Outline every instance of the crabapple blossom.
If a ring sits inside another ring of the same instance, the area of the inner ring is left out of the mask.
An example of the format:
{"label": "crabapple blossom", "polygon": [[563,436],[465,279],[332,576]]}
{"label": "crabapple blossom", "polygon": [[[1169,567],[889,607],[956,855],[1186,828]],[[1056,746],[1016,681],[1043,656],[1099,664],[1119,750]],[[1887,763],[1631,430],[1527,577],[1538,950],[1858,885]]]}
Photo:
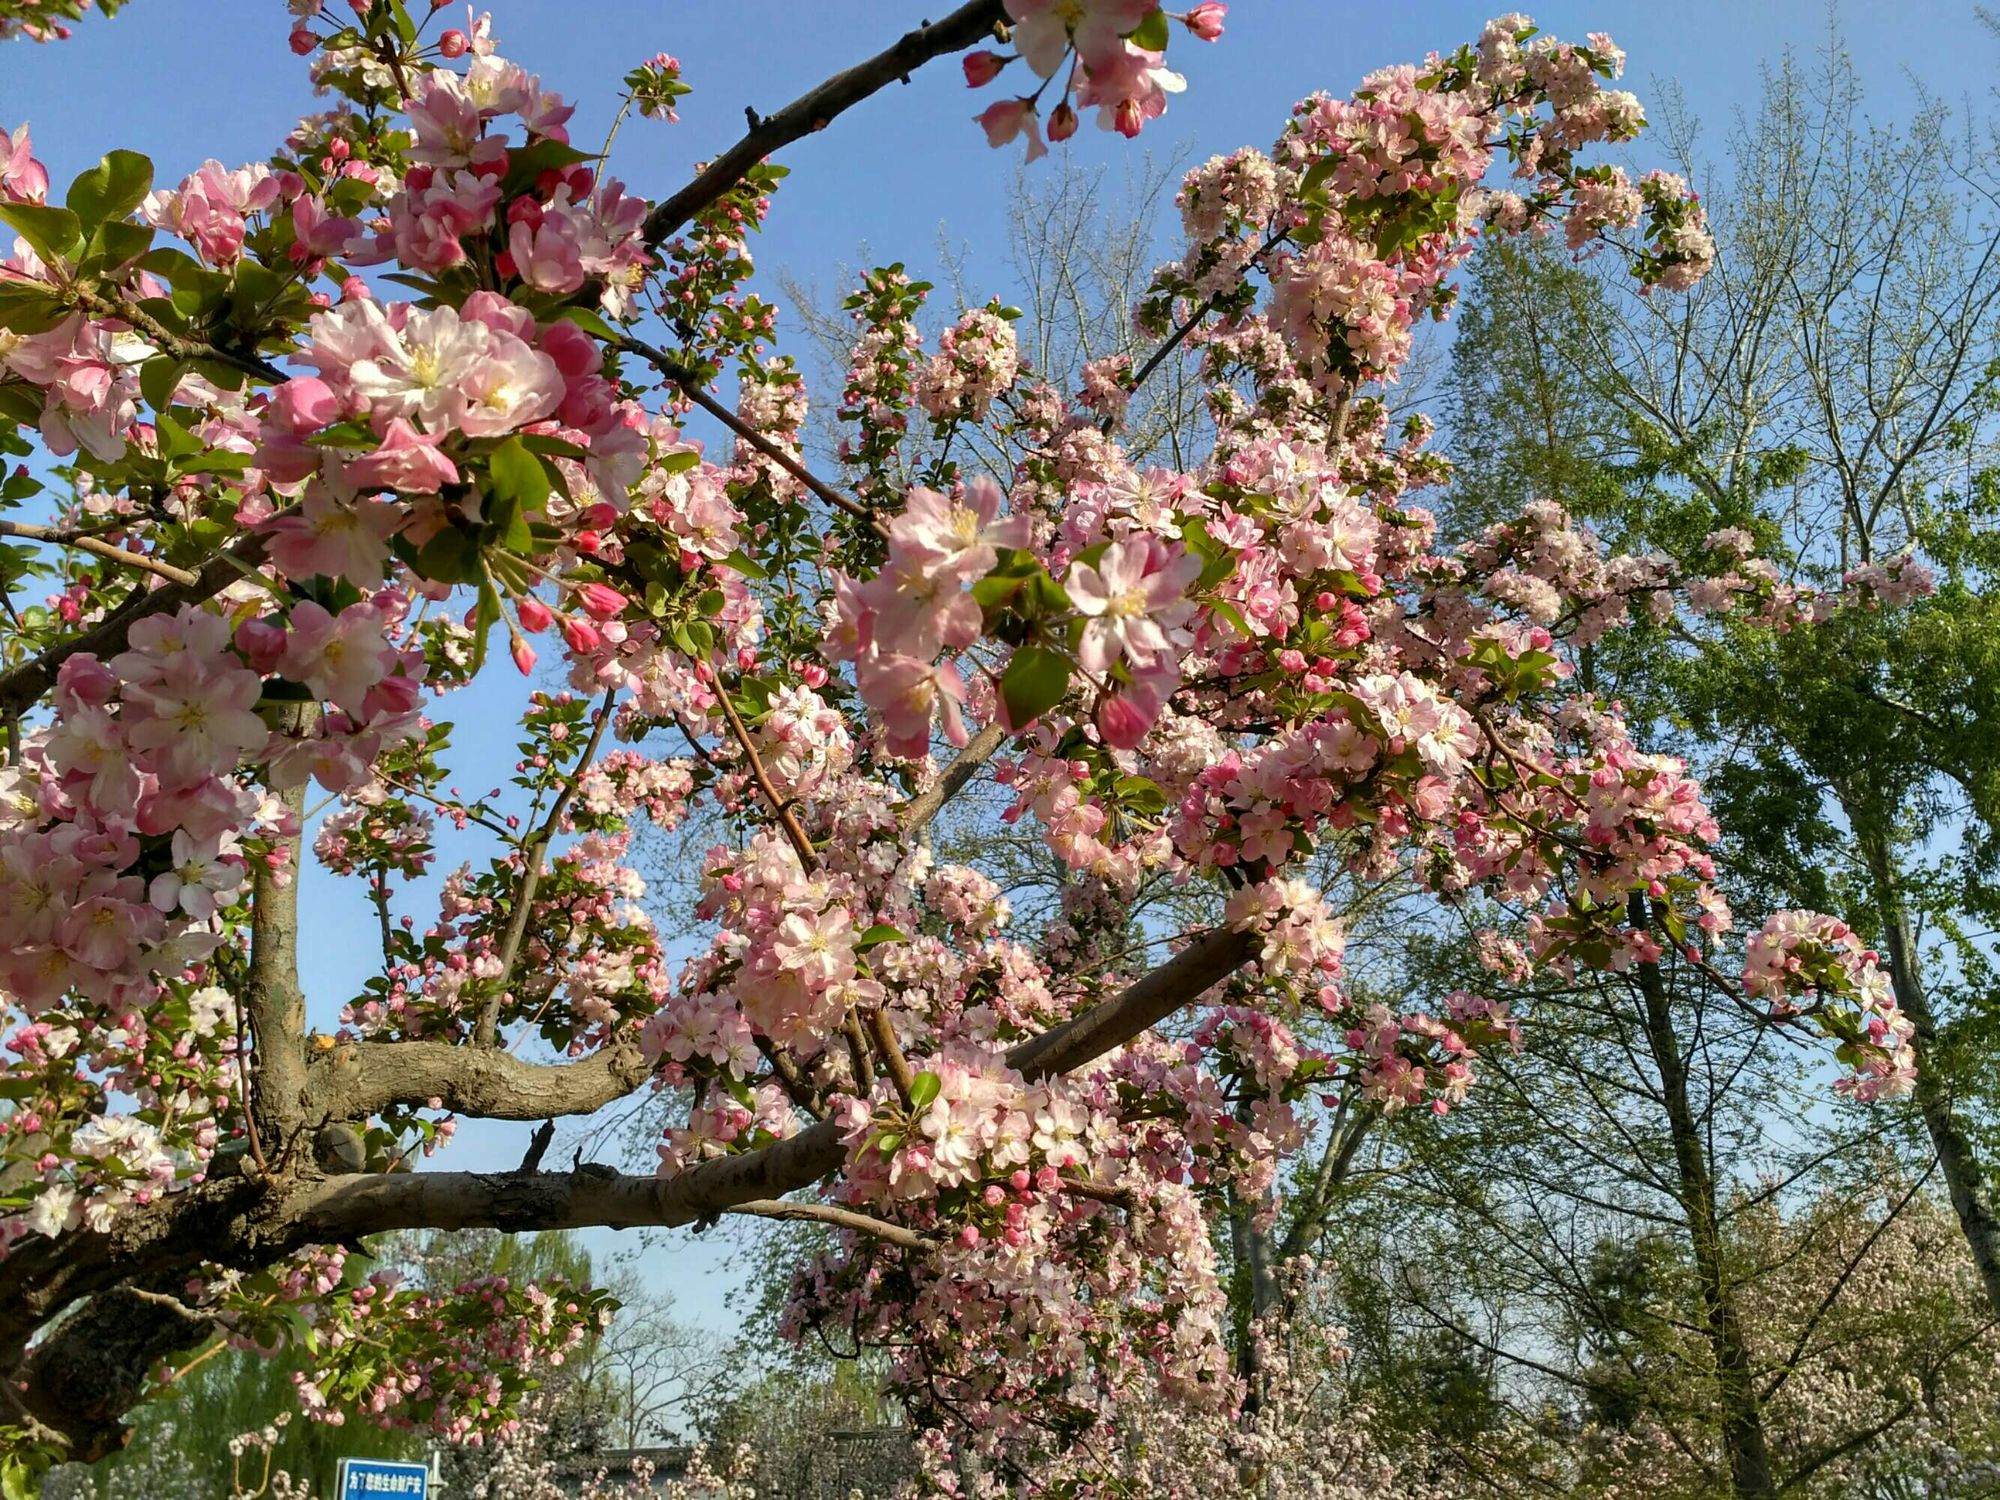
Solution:
{"label": "crabapple blossom", "polygon": [[[493,1278],[450,1289],[365,1272],[341,1247],[394,1225],[694,1224],[731,1211],[820,1217],[827,1248],[798,1269],[785,1324],[882,1347],[888,1386],[929,1426],[958,1411],[978,1443],[1034,1446],[1045,1419],[1069,1434],[1047,1492],[1095,1493],[1121,1480],[1116,1433],[1140,1402],[1181,1402],[1248,1463],[1281,1441],[1234,1379],[1213,1227],[1230,1202],[1275,1196],[1325,1089],[1413,1118],[1476,1106],[1479,1071],[1535,1020],[1468,990],[1379,1004],[1348,976],[1347,934],[1312,859],[1446,910],[1478,894],[1522,935],[1473,940],[1495,980],[1678,964],[1829,1035],[1861,1101],[1908,1086],[1910,1032],[1872,955],[1834,918],[1782,913],[1734,957],[1716,821],[1682,757],[1653,750],[1578,668],[1591,644],[1637,624],[1806,632],[1842,610],[1897,609],[1931,587],[1915,557],[1878,559],[1816,593],[1727,535],[1687,559],[1618,556],[1551,500],[1448,546],[1421,498],[1449,468],[1382,400],[1481,234],[1557,224],[1667,292],[1697,281],[1715,253],[1687,184],[1583,161],[1644,123],[1608,38],[1564,45],[1507,16],[1470,47],[1299,102],[1270,148],[1217,156],[1187,175],[1178,199],[1187,242],[1133,309],[1157,355],[1092,360],[1072,401],[1029,366],[998,298],[951,317],[928,354],[916,323],[929,288],[894,265],[863,276],[837,405],[839,484],[808,467],[809,393],[749,254],[809,108],[780,112],[659,205],[635,197],[569,135],[574,108],[502,51],[485,17],[430,43],[403,5],[292,6],[287,36],[333,100],[260,162],[154,191],[145,158],[114,153],[55,208],[25,128],[0,136],[0,214],[21,236],[0,264],[1,439],[58,459],[0,483],[0,504],[45,506],[52,526],[10,531],[8,577],[47,594],[5,642],[8,760],[0,771],[1,1273],[23,1426],[0,1429],[0,1455],[26,1469],[112,1446],[160,1360],[218,1329],[243,1348],[313,1347],[296,1395],[314,1418],[421,1427],[454,1440],[509,1430],[541,1364],[567,1358],[607,1311],[601,1293]],[[965,77],[1061,79],[1048,134],[1070,134],[1082,107],[1131,136],[1185,86],[1155,0],[1006,0],[1014,54],[974,52]],[[448,1147],[460,1120],[577,1117],[649,1097],[658,1174],[530,1157],[514,1175],[398,1169]],[[1002,790],[990,823],[1064,872],[1055,911],[1016,914],[995,863],[938,864],[929,824],[982,775]],[[297,970],[298,933],[328,881],[353,881],[381,954],[353,994]],[[1175,356],[1203,394],[1204,443],[1164,464],[1125,447],[1117,423],[1145,378]],[[522,688],[506,787],[458,786],[450,722],[494,739],[492,640],[561,686]],[[689,923],[664,923],[634,863],[649,826],[704,830]],[[145,1327],[101,1412],[67,1401],[101,1295]],[[689,90],[664,55],[627,77],[629,100],[658,120]],[[1037,94],[985,110],[988,139],[1045,150]],[[1187,924],[1131,913],[1161,887],[1183,893]],[[947,45],[926,27],[894,53],[895,77]],[[1227,7],[1208,3],[1176,19],[1212,42]]]}

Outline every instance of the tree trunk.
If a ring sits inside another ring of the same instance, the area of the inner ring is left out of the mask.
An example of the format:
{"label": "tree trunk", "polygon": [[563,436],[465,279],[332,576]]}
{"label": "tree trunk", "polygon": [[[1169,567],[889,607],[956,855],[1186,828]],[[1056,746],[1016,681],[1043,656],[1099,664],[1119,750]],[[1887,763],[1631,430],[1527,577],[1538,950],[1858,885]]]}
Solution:
{"label": "tree trunk", "polygon": [[1918,1068],[1914,1093],[1957,1216],[1992,1310],[2000,1317],[2000,1224],[1987,1189],[1984,1171],[1975,1148],[1954,1116],[1950,1077],[1933,1066],[1937,1058],[1935,1017],[1925,991],[1908,909],[1896,876],[1887,837],[1875,820],[1856,820],[1872,883],[1874,900],[1890,961],[1890,980],[1897,1004],[1912,1021]]}
{"label": "tree trunk", "polygon": [[[1759,1402],[1739,1312],[1723,1262],[1713,1177],[1698,1122],[1688,1092],[1687,1069],[1675,1035],[1666,984],[1657,963],[1637,965],[1649,1049],[1659,1074],[1680,1190],[1701,1289],[1705,1327],[1716,1368],[1715,1378],[1722,1409],[1722,1434],[1730,1465],[1732,1494],[1738,1500],[1773,1500],[1777,1494]],[[1641,898],[1633,897],[1633,926],[1648,926]]]}

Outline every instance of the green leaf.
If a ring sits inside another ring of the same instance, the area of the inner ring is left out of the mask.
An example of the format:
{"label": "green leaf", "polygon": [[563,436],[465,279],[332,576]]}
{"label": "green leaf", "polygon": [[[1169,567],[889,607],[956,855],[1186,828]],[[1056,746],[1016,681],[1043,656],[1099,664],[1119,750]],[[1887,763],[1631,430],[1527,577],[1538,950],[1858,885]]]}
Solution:
{"label": "green leaf", "polygon": [[185,370],[185,363],[168,355],[160,354],[145,361],[140,370],[140,392],[156,412],[165,412]]}
{"label": "green leaf", "polygon": [[1000,682],[1000,692],[1009,725],[1017,731],[1026,727],[1061,700],[1068,688],[1071,668],[1070,660],[1061,653],[1031,644],[1020,647],[1014,654]]}
{"label": "green leaf", "polygon": [[436,581],[456,583],[474,582],[480,578],[478,545],[475,540],[455,527],[447,527],[425,543],[418,553],[415,562],[416,569],[422,577]]}
{"label": "green leaf", "polygon": [[82,244],[82,227],[77,215],[67,209],[27,203],[0,203],[0,218],[12,226],[46,262],[62,261],[73,255]]}
{"label": "green leaf", "polygon": [[680,451],[664,455],[659,461],[657,466],[662,472],[670,474],[689,471],[698,466],[701,460],[701,455],[693,451]]}
{"label": "green leaf", "polygon": [[912,1080],[910,1092],[910,1103],[913,1110],[924,1110],[937,1099],[941,1091],[941,1078],[935,1073],[927,1070],[917,1074]]}
{"label": "green leaf", "polygon": [[146,156],[126,150],[115,150],[103,157],[98,165],[80,174],[71,185],[66,198],[68,207],[78,219],[83,230],[88,231],[109,220],[123,219],[140,205],[151,188],[153,177],[153,164]]}
{"label": "green leaf", "polygon": [[97,227],[86,248],[86,258],[107,268],[122,267],[147,253],[155,232],[151,226],[109,219]]}
{"label": "green leaf", "polygon": [[533,544],[527,516],[544,512],[551,493],[550,479],[541,459],[529,451],[518,437],[509,438],[488,459],[488,524],[503,546],[515,551],[527,551]]}
{"label": "green leaf", "polygon": [[1132,45],[1145,51],[1162,52],[1166,50],[1170,41],[1170,32],[1166,14],[1163,9],[1154,9],[1129,36]]}
{"label": "green leaf", "polygon": [[69,310],[39,283],[0,280],[0,327],[19,334],[40,333],[52,328],[68,314]]}
{"label": "green leaf", "polygon": [[743,577],[755,580],[761,580],[770,577],[768,571],[748,556],[742,549],[738,548],[721,561],[720,566],[736,572]]}
{"label": "green leaf", "polygon": [[854,944],[855,953],[863,953],[879,945],[887,943],[907,941],[907,935],[896,927],[884,924],[876,924],[867,929]]}

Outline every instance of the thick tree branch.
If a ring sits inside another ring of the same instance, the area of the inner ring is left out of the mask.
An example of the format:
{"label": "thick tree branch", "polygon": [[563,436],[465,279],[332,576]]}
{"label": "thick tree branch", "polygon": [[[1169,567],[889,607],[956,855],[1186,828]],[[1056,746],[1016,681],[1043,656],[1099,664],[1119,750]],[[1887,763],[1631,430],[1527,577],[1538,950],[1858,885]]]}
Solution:
{"label": "thick tree branch", "polygon": [[[635,1176],[588,1164],[567,1173],[397,1173],[211,1180],[121,1217],[108,1232],[78,1230],[56,1241],[30,1240],[0,1264],[0,1363],[12,1362],[54,1317],[83,1298],[90,1304],[38,1347],[21,1398],[31,1413],[61,1415],[76,1381],[107,1378],[102,1349],[126,1349],[143,1366],[194,1341],[178,1310],[120,1293],[206,1262],[246,1269],[271,1263],[303,1247],[401,1228],[533,1230],[572,1227],[686,1226],[736,1210],[760,1215],[780,1199],[840,1170],[846,1154],[838,1127],[824,1122],[762,1150],[704,1162],[674,1177]],[[583,1112],[627,1092],[645,1072],[635,1045],[562,1067],[533,1066],[496,1051],[410,1041],[344,1048],[326,1066],[332,1082],[313,1086],[356,1112],[427,1088],[466,1113],[532,1118]],[[1219,928],[1198,938],[1173,960],[1065,1025],[1013,1048],[1008,1061],[1031,1079],[1079,1067],[1125,1043],[1222,980],[1255,951],[1252,936]],[[112,1393],[65,1431],[85,1446],[116,1432],[114,1406],[130,1397]],[[88,1334],[97,1308],[129,1325],[114,1343]]]}
{"label": "thick tree branch", "polygon": [[[275,843],[272,855],[284,854],[282,868],[276,871],[267,860],[252,860],[251,956],[242,1005],[253,1037],[251,1123],[266,1152],[281,1151],[305,1117],[307,1074],[305,1055],[305,1001],[298,974],[298,882],[306,787],[303,782],[278,794],[297,831]],[[282,733],[304,736],[314,730],[320,710],[316,702],[283,704],[275,727]]]}
{"label": "thick tree branch", "polygon": [[335,1048],[314,1061],[308,1096],[315,1114],[338,1120],[361,1119],[395,1105],[413,1105],[437,1097],[445,1109],[471,1117],[502,1120],[524,1120],[587,1115],[626,1096],[643,1084],[652,1071],[635,1037],[630,1035],[574,1063],[544,1064],[525,1061],[508,1052],[439,1041],[368,1042]]}
{"label": "thick tree branch", "polygon": [[[398,1228],[496,1228],[515,1231],[573,1227],[679,1226],[714,1217],[754,1200],[781,1198],[839,1170],[845,1155],[839,1128],[828,1121],[760,1151],[708,1161],[670,1178],[628,1176],[607,1168],[585,1167],[574,1173],[537,1175],[440,1173],[341,1177],[310,1186],[285,1216],[296,1221],[306,1243]],[[1217,928],[1192,942],[1182,953],[1111,998],[1064,1025],[1012,1048],[1007,1060],[1031,1080],[1073,1070],[1127,1043],[1228,976],[1252,955],[1256,940],[1246,933]]]}

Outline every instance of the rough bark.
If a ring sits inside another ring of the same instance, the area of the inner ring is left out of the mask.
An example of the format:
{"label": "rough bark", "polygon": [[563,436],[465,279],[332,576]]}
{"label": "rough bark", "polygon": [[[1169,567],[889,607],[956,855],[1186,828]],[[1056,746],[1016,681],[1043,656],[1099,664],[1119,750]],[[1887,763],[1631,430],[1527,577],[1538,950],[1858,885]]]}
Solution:
{"label": "rough bark", "polygon": [[[298,975],[298,893],[306,786],[302,784],[278,794],[289,816],[302,827],[292,837],[274,841],[274,853],[283,852],[282,877],[264,860],[252,861],[252,939],[248,978],[241,1001],[254,1045],[251,1056],[253,1144],[260,1154],[260,1165],[268,1165],[274,1153],[282,1153],[306,1119],[305,999]],[[315,727],[320,707],[315,703],[293,703],[279,708],[276,726],[281,732],[304,735]]]}

